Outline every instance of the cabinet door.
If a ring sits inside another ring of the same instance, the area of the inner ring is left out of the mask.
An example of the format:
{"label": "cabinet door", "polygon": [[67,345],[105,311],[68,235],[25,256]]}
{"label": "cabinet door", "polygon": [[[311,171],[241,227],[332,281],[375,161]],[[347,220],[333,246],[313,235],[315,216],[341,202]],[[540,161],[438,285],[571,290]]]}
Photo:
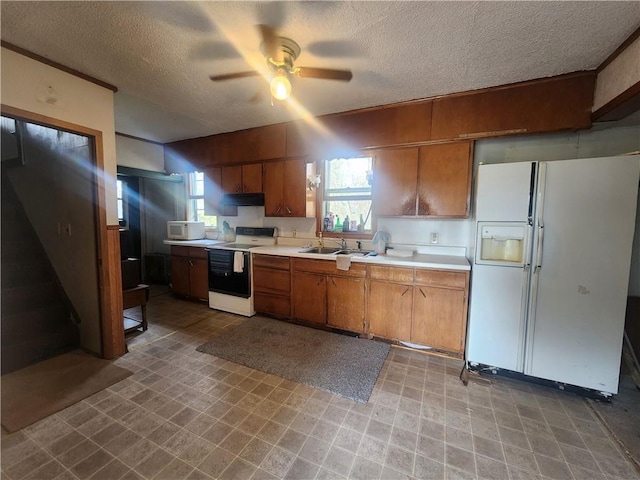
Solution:
{"label": "cabinet door", "polygon": [[326,276],[306,273],[302,272],[296,272],[293,276],[293,303],[294,317],[303,320],[320,324],[326,324],[326,308],[327,290]]}
{"label": "cabinet door", "polygon": [[190,271],[189,258],[180,256],[172,255],[171,258],[171,284],[173,293],[183,296],[190,296],[190,276],[189,269]]}
{"label": "cabinet door", "polygon": [[293,160],[288,160],[284,161],[283,176],[283,207],[284,211],[281,216],[300,217],[306,217],[306,192],[307,188],[306,171],[306,162],[302,159],[297,159]]}
{"label": "cabinet door", "polygon": [[414,305],[411,335],[411,341],[418,344],[431,346],[435,348],[457,353],[462,353],[464,349],[465,328],[466,324],[465,311],[465,292],[461,290],[422,286],[416,286],[414,292]]}
{"label": "cabinet door", "polygon": [[357,279],[333,276],[329,276],[327,283],[327,323],[336,327],[355,332],[362,332],[364,329],[365,283],[364,279]]}
{"label": "cabinet door", "polygon": [[189,258],[190,268],[189,273],[190,297],[206,300],[208,299],[208,262],[206,259],[198,258]]}
{"label": "cabinet door", "polygon": [[284,171],[284,162],[280,161],[274,162],[266,162],[263,166],[263,187],[265,195],[265,216],[284,216],[283,211]]}
{"label": "cabinet door", "polygon": [[262,164],[258,163],[256,164],[250,164],[242,165],[242,191],[245,193],[259,193],[263,191]]}
{"label": "cabinet door", "polygon": [[369,328],[369,332],[374,335],[390,339],[410,341],[411,337],[411,324],[413,300],[413,286],[400,284],[381,282],[371,280],[370,285],[367,313]]}
{"label": "cabinet door", "polygon": [[242,193],[242,167],[238,165],[239,166],[228,166],[222,167],[222,190],[226,193]]}
{"label": "cabinet door", "polygon": [[413,148],[380,150],[374,154],[374,172],[372,193],[373,197],[373,208],[376,215],[381,216],[392,216],[415,215],[416,211],[418,161],[418,148]]}
{"label": "cabinet door", "polygon": [[471,141],[432,145],[421,147],[418,176],[418,215],[425,215],[443,217],[467,218],[469,214],[469,202],[471,186]]}
{"label": "cabinet door", "polygon": [[223,194],[222,185],[222,169],[219,167],[210,167],[203,169],[204,177],[204,185],[205,215],[216,215],[220,214],[220,203]]}

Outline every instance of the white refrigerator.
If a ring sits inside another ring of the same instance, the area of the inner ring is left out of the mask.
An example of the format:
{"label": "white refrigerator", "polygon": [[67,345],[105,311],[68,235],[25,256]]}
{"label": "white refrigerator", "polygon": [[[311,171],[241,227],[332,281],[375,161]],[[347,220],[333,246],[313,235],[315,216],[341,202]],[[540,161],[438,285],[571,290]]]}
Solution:
{"label": "white refrigerator", "polygon": [[617,393],[640,170],[640,156],[632,155],[604,158],[483,165],[478,166],[475,207],[476,241],[472,273],[466,358],[468,366],[475,369],[503,369],[543,379],[594,390],[605,396]]}

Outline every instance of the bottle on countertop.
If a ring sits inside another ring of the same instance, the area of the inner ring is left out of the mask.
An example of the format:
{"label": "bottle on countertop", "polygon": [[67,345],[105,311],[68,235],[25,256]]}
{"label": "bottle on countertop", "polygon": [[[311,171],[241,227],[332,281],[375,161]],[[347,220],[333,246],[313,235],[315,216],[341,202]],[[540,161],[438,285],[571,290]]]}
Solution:
{"label": "bottle on countertop", "polygon": [[340,220],[340,216],[336,216],[336,222],[334,226],[334,231],[338,231],[338,232],[343,230],[343,226]]}
{"label": "bottle on countertop", "polygon": [[342,231],[345,232],[349,232],[349,228],[350,222],[348,214],[344,219]]}
{"label": "bottle on countertop", "polygon": [[359,223],[357,227],[358,232],[362,233],[364,230],[365,225],[364,224],[364,219],[362,214],[360,214],[359,219]]}

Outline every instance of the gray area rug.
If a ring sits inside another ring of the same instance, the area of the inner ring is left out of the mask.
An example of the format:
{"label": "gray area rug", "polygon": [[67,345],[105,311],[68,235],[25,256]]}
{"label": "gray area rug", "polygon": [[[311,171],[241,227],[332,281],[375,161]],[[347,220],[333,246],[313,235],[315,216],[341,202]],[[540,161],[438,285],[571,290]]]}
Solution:
{"label": "gray area rug", "polygon": [[377,378],[390,349],[388,344],[361,339],[292,324],[263,317],[252,317],[239,325],[232,327],[211,341],[198,347],[197,351],[209,354],[268,373],[348,398],[361,403],[367,403]]}

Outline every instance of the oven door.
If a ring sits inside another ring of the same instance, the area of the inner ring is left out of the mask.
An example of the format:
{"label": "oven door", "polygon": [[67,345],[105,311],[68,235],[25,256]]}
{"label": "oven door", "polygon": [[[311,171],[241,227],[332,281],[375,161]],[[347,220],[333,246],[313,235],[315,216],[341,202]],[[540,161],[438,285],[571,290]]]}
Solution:
{"label": "oven door", "polygon": [[[242,251],[219,249],[208,249],[208,275],[209,291],[235,296],[246,298],[251,297],[250,253]],[[238,271],[240,265],[242,265],[242,272]]]}

